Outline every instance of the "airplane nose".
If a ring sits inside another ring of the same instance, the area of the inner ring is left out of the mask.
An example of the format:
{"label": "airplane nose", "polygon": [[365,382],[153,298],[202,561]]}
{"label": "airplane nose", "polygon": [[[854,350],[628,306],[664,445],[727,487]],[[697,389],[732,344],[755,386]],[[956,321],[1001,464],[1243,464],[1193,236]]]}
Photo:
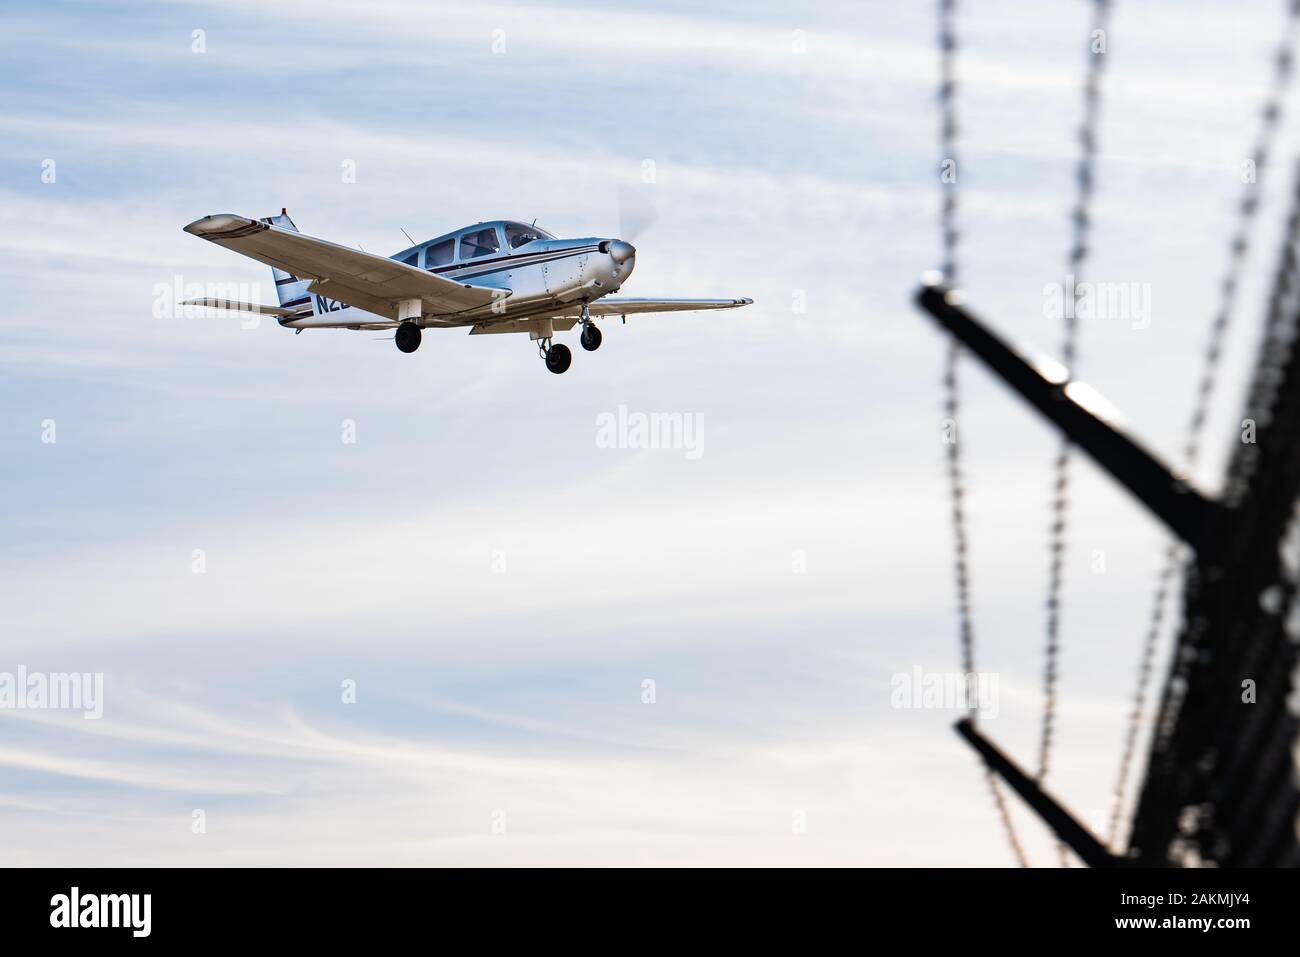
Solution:
{"label": "airplane nose", "polygon": [[609,245],[609,253],[616,263],[621,265],[635,255],[636,251],[634,246],[622,240],[613,240]]}

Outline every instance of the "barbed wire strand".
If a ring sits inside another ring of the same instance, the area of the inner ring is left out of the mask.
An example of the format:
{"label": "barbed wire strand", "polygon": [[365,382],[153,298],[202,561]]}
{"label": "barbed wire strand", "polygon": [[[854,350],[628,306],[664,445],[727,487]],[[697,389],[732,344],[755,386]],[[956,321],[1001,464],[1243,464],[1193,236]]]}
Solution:
{"label": "barbed wire strand", "polygon": [[[969,544],[965,506],[966,491],[956,424],[960,406],[960,387],[958,370],[962,349],[955,337],[950,337],[943,375],[945,416],[952,431],[947,437],[946,464],[951,496],[951,518],[954,540],[954,571],[959,628],[960,659],[963,673],[969,676],[975,674],[975,643],[970,595]],[[939,0],[939,16],[941,144],[943,156],[941,166],[942,205],[941,210],[942,272],[945,285],[954,289],[958,280],[958,259],[956,143],[957,136],[955,63],[958,44],[955,25],[957,0]],[[995,808],[1001,821],[1013,856],[1020,867],[1028,867],[1028,862],[1017,835],[1000,783],[991,769],[985,764],[984,773]],[[978,701],[970,700],[970,717],[974,721],[978,715]]]}
{"label": "barbed wire strand", "polygon": [[[1211,326],[1183,448],[1183,473],[1189,477],[1198,460],[1204,429],[1215,389],[1224,343],[1234,315],[1238,290],[1250,248],[1250,237],[1259,209],[1259,184],[1268,162],[1293,72],[1296,36],[1300,26],[1300,0],[1289,0],[1285,36],[1274,53],[1271,86],[1260,113],[1260,122],[1253,148],[1242,175],[1244,188],[1237,207],[1236,220],[1229,246],[1229,260],[1219,287],[1219,297]],[[1143,639],[1137,674],[1136,688],[1128,718],[1116,784],[1112,796],[1107,842],[1114,850],[1119,838],[1130,774],[1153,668],[1156,646],[1162,630],[1170,586],[1184,559],[1184,551],[1175,539],[1166,546],[1164,561],[1158,575],[1151,615]]]}
{"label": "barbed wire strand", "polygon": [[[1053,466],[1048,585],[1046,603],[1046,637],[1043,671],[1043,705],[1036,780],[1042,786],[1049,773],[1056,726],[1061,635],[1061,614],[1070,494],[1070,463],[1073,443],[1063,438]],[[1088,59],[1084,91],[1084,114],[1078,130],[1080,153],[1076,166],[1076,196],[1071,216],[1072,234],[1068,255],[1066,283],[1077,292],[1079,277],[1089,256],[1092,199],[1094,194],[1101,84],[1108,40],[1106,26],[1111,0],[1092,0],[1093,9],[1087,44]],[[1064,331],[1061,360],[1073,378],[1076,368],[1079,316],[1069,291],[1064,298]],[[1063,842],[1057,845],[1060,865],[1069,867],[1069,859]]]}

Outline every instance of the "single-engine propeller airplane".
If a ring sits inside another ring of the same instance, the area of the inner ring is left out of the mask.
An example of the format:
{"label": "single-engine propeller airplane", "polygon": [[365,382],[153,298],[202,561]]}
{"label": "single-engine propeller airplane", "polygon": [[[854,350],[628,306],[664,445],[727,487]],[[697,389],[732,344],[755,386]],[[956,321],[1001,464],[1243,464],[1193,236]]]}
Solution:
{"label": "single-engine propeller airplane", "polygon": [[298,333],[305,329],[393,330],[397,348],[406,354],[417,351],[425,328],[471,327],[470,334],[526,333],[537,343],[548,370],[559,375],[568,369],[573,358],[567,346],[553,341],[554,334],[581,325],[580,343],[587,352],[597,350],[603,338],[594,317],[731,308],[752,304],[752,299],[613,298],[636,267],[636,249],[627,240],[594,238],[559,239],[538,227],[512,221],[483,222],[428,240],[387,258],[303,235],[283,209],[279,215],[257,220],[231,214],[210,215],[184,227],[185,231],[273,267],[278,307],[216,298],[189,299],[182,303],[271,316]]}

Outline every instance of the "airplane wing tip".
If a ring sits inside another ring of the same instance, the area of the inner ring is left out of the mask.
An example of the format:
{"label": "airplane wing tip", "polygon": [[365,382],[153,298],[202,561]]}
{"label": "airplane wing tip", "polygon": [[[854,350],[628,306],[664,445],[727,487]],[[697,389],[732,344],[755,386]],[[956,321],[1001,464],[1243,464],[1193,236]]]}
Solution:
{"label": "airplane wing tip", "polygon": [[227,213],[210,215],[194,221],[183,227],[184,231],[203,238],[222,238],[224,234],[231,233],[261,225],[255,220],[234,214]]}

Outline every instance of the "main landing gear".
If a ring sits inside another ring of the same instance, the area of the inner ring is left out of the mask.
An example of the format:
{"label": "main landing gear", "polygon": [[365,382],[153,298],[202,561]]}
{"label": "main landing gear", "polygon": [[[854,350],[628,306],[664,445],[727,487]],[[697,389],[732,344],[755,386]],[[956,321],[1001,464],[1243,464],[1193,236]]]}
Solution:
{"label": "main landing gear", "polygon": [[600,347],[602,340],[601,331],[591,322],[588,304],[584,301],[581,306],[580,319],[582,330],[580,337],[580,343],[583,349],[590,352],[594,352]]}
{"label": "main landing gear", "polygon": [[419,348],[422,338],[421,328],[415,322],[404,321],[398,327],[395,334],[395,341],[398,349],[404,353],[413,353]]}
{"label": "main landing gear", "polygon": [[[569,369],[572,361],[572,354],[568,347],[562,344],[553,344],[551,337],[547,336],[538,340],[539,353],[543,356],[547,369],[554,374],[561,374]],[[580,342],[585,351],[594,351],[599,348],[602,338],[600,330],[591,322],[588,303],[581,302],[579,321],[582,326]]]}
{"label": "main landing gear", "polygon": [[553,344],[550,338],[539,340],[539,351],[543,358],[547,369],[554,374],[562,374],[571,366],[572,354],[568,347],[562,344]]}

